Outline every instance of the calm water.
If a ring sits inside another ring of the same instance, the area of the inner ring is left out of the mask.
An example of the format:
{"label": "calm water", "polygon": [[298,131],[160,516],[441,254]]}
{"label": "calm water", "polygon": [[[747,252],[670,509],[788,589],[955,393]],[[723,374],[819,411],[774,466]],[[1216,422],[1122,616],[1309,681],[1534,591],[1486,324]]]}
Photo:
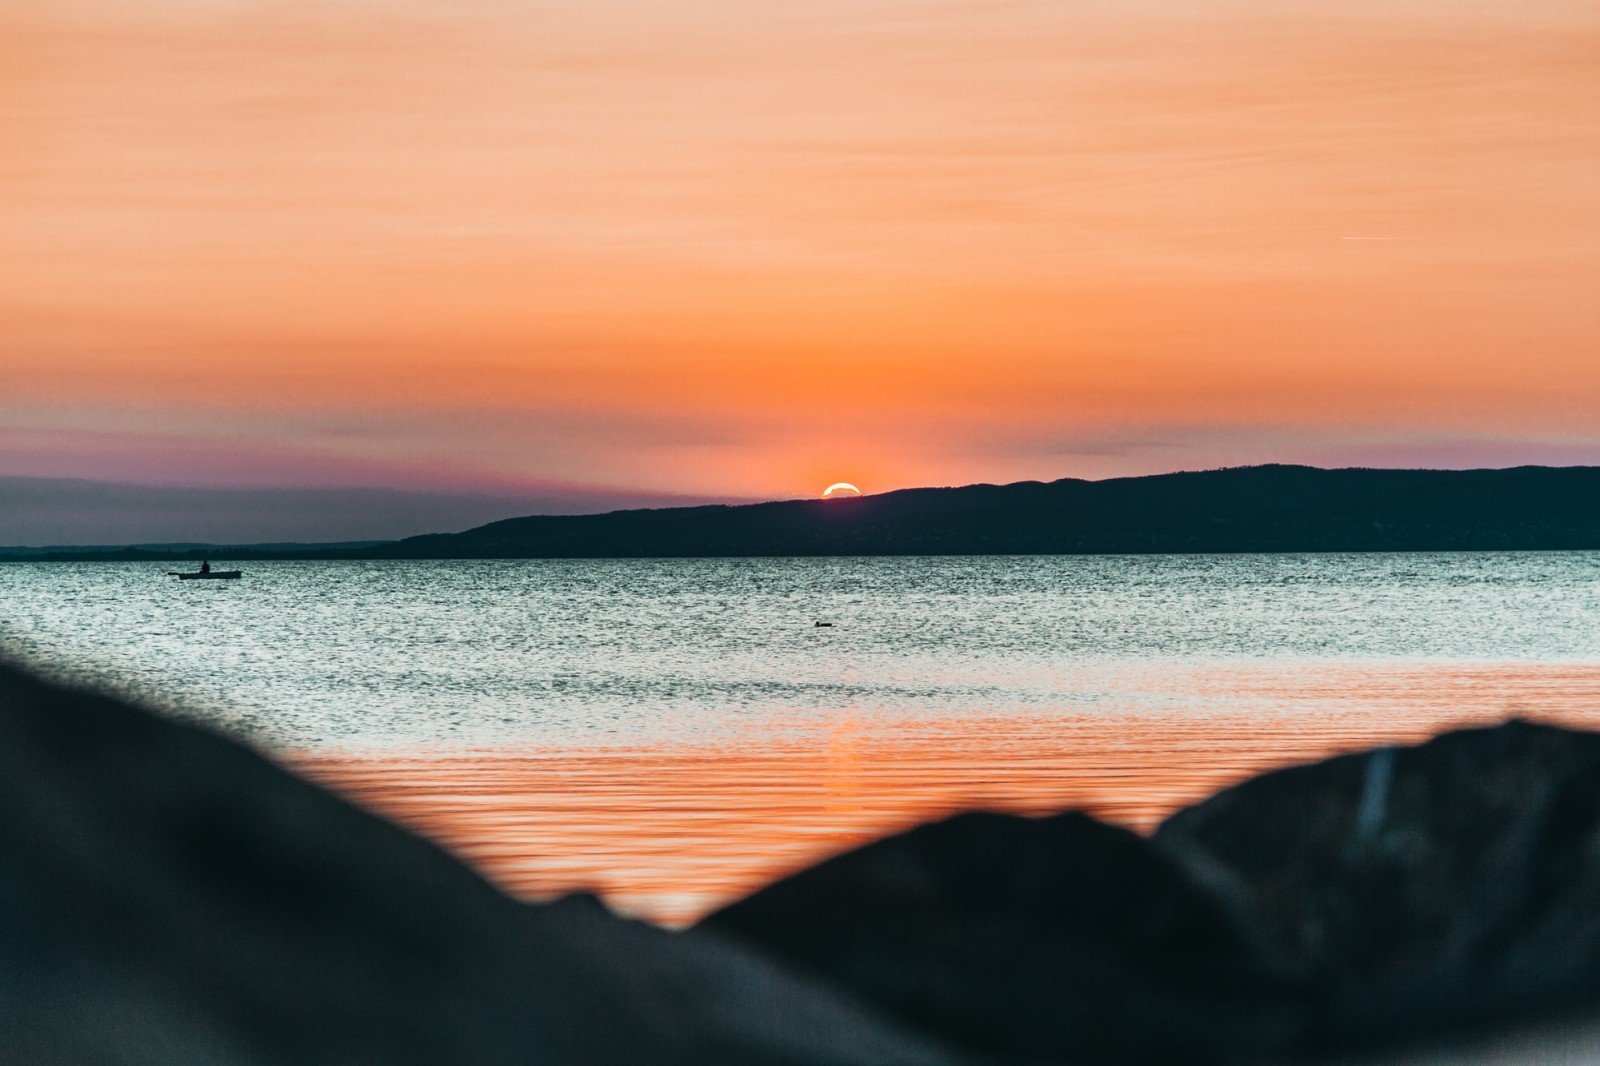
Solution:
{"label": "calm water", "polygon": [[679,921],[776,872],[935,811],[974,803],[1037,811],[1077,804],[1138,826],[1263,766],[1518,714],[1600,725],[1600,553],[1544,554],[638,561],[252,563],[241,582],[178,582],[150,564],[0,564],[1,640],[15,652],[252,738],[348,794],[442,839],[515,890],[534,895],[577,883],[600,886],[626,909]]}
{"label": "calm water", "polygon": [[1600,663],[1600,554],[1556,554],[517,562],[255,562],[240,582],[180,582],[145,564],[0,564],[6,636],[25,651],[164,704],[198,712],[277,747],[362,749],[461,746],[644,744],[744,738],[748,733],[823,725],[840,711],[895,722],[926,716],[939,728],[973,712],[1212,713],[1289,708],[1317,694],[1324,679],[1437,664]]}

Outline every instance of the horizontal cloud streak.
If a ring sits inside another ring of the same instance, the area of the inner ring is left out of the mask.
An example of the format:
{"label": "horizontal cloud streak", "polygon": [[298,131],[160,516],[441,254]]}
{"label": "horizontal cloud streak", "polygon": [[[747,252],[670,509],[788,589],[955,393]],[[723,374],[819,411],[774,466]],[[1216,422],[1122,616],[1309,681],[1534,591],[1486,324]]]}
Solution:
{"label": "horizontal cloud streak", "polygon": [[457,531],[504,518],[533,514],[582,514],[645,506],[663,506],[714,501],[645,493],[606,492],[562,485],[514,494],[418,492],[359,488],[301,489],[266,488],[238,490],[147,486],[68,479],[0,477],[0,546],[120,545],[144,543],[222,543],[325,542],[392,539],[428,532]]}

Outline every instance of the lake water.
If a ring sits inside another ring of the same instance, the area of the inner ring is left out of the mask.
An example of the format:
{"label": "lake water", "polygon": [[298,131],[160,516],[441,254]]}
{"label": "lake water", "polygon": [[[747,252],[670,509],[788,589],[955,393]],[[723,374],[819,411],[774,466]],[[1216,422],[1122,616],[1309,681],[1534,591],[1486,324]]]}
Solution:
{"label": "lake water", "polygon": [[444,842],[512,890],[532,897],[580,884],[604,890],[615,906],[666,922],[682,921],[778,873],[922,817],[971,804],[1035,812],[1080,805],[1136,827],[1263,767],[1517,715],[1600,726],[1600,553],[450,562],[246,562],[241,582],[178,582],[152,564],[0,564],[0,640],[11,653],[247,737],[313,777]]}

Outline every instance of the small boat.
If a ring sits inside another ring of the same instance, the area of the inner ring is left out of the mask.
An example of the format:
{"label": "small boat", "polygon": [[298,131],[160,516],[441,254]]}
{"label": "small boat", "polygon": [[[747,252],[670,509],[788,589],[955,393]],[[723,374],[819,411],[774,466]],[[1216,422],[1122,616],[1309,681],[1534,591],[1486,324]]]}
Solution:
{"label": "small boat", "polygon": [[242,577],[242,571],[236,570],[229,571],[187,572],[179,572],[171,571],[167,572],[169,576],[175,576],[182,580],[215,579],[238,579]]}

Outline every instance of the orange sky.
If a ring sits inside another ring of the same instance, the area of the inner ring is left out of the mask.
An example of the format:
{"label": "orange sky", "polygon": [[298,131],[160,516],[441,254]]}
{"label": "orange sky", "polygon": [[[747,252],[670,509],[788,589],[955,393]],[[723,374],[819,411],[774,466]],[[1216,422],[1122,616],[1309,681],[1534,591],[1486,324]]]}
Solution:
{"label": "orange sky", "polygon": [[251,481],[483,487],[557,483],[757,497],[810,494],[839,479],[872,491],[907,485],[1121,474],[1261,461],[1423,465],[1600,462],[1600,11],[1592,2],[1091,3],[868,0],[781,5],[724,0],[537,2],[502,0],[50,0],[0,0],[0,472],[179,482]]}

